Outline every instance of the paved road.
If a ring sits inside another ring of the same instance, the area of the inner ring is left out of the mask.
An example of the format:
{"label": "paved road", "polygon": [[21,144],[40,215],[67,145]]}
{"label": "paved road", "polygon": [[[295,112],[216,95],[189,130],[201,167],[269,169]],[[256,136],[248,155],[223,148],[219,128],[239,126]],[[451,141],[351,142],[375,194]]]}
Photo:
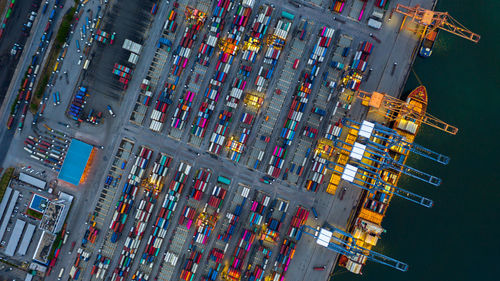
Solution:
{"label": "paved road", "polygon": [[36,11],[40,13],[37,17],[33,25],[35,26],[40,20],[39,18],[43,18],[43,15],[40,15],[41,9],[36,8],[40,6],[41,0],[26,0],[24,1],[16,1],[10,17],[6,25],[3,35],[0,40],[0,64],[1,68],[0,75],[0,104],[3,102],[10,83],[18,62],[20,55],[16,57],[11,55],[10,52],[15,43],[24,46],[26,43],[28,38],[23,33],[23,24],[27,23],[31,11]]}
{"label": "paved road", "polygon": [[[25,73],[32,61],[32,57],[37,51],[45,27],[49,17],[51,7],[53,6],[54,0],[50,0],[46,14],[40,12],[33,24],[31,31],[30,36],[26,42],[23,52],[16,67],[6,93],[4,101],[0,109],[0,140],[3,145],[0,149],[0,163],[4,163],[5,157],[7,154],[8,149],[16,131],[14,125],[12,129],[8,130],[5,125],[10,114],[10,106],[15,99],[20,85]],[[58,26],[61,20],[61,15],[65,13],[70,8],[71,3],[69,4],[66,3],[63,9],[58,9],[59,11],[56,15],[56,19],[51,26]],[[30,124],[29,117],[25,124]],[[52,35],[52,42],[54,41],[55,35]]]}
{"label": "paved road", "polygon": [[[301,189],[293,188],[278,180],[271,185],[262,185],[257,179],[263,174],[258,171],[250,171],[241,164],[236,164],[225,158],[214,159],[204,152],[207,139],[200,149],[187,146],[184,141],[178,141],[165,136],[166,132],[159,134],[153,133],[145,127],[139,127],[129,123],[128,118],[134,105],[138,87],[148,68],[154,54],[158,34],[160,34],[167,10],[164,3],[160,8],[156,19],[144,43],[144,51],[134,72],[134,78],[130,83],[120,107],[115,110],[118,117],[99,128],[84,125],[79,129],[72,128],[64,130],[91,143],[106,145],[104,150],[99,150],[95,157],[94,173],[86,183],[77,188],[63,185],[59,187],[76,195],[76,200],[69,218],[71,233],[69,241],[80,240],[85,230],[83,226],[92,207],[96,205],[105,175],[111,164],[109,162],[120,139],[125,136],[135,141],[134,154],[140,145],[146,145],[153,148],[156,152],[164,152],[172,155],[174,159],[186,161],[198,167],[211,167],[219,173],[267,192],[308,207],[316,204],[321,207],[319,221],[326,221],[339,225],[344,225],[359,196],[359,189],[348,188],[342,201],[337,195],[332,199],[322,194],[305,192]],[[376,45],[369,62],[383,69],[378,75],[376,70],[364,87],[371,90],[387,88],[388,92],[396,94],[404,76],[402,72],[392,76],[385,67],[397,59],[405,60],[416,43],[412,37],[406,34],[395,34],[394,27],[387,24],[385,28],[377,32],[377,36],[383,40],[382,45]],[[326,15],[323,11],[306,7],[298,10],[287,2],[272,1],[274,4],[298,14],[302,14],[315,19],[317,25],[324,24],[335,27],[337,32],[356,34],[358,40],[368,39],[371,30],[359,23],[348,20],[344,24],[334,20],[331,14]],[[75,67],[79,55],[72,46],[63,64],[63,71],[73,70],[68,83],[64,79],[58,79],[55,88],[65,92],[67,101],[79,75],[79,67]],[[333,266],[334,260],[334,253],[321,251],[320,255],[305,242],[298,245],[314,252],[302,255],[296,255],[294,262],[302,266],[297,267],[297,280],[304,279],[298,273],[305,274],[315,260],[306,260],[315,252],[315,258],[326,257]],[[46,121],[51,126],[57,127],[57,120],[64,120],[64,106],[53,107],[53,113],[46,116]],[[73,252],[73,256],[67,256],[57,264],[56,273],[61,266],[69,269],[75,257]],[[9,133],[2,132],[0,136],[5,144],[3,153],[6,153],[10,139]],[[99,1],[91,0],[86,8],[95,9]],[[26,154],[20,154],[10,160],[21,160]],[[69,246],[65,244],[61,252],[66,253]],[[206,75],[208,79],[212,77],[210,70]],[[405,68],[405,63],[400,63],[401,69]],[[295,276],[290,272],[287,277]],[[193,106],[193,110],[197,110],[198,106]],[[98,240],[98,245],[103,241]],[[387,52],[388,48],[393,52]],[[166,64],[165,69],[170,67]]]}

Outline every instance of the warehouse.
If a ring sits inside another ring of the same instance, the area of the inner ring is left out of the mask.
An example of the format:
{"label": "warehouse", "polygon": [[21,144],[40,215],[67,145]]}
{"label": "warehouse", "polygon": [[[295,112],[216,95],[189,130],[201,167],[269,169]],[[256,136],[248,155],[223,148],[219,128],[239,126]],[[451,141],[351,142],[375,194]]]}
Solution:
{"label": "warehouse", "polygon": [[7,194],[7,192],[2,201],[2,205],[3,204],[3,200],[7,200],[5,204],[5,205],[9,204],[4,214],[1,218],[3,218],[2,222],[0,226],[0,240],[3,238],[4,234],[15,206],[15,205],[20,193],[16,190],[14,190],[9,202],[9,198]]}
{"label": "warehouse", "polygon": [[21,236],[23,232],[24,227],[26,223],[25,221],[18,219],[15,225],[11,235],[5,251],[5,255],[9,256],[13,256],[17,247],[18,244]]}
{"label": "warehouse", "polygon": [[27,174],[23,173],[20,173],[19,178],[19,180],[23,182],[31,185],[36,187],[40,189],[45,189],[46,185],[46,182],[44,181]]}
{"label": "warehouse", "polygon": [[28,225],[24,234],[23,238],[19,247],[17,253],[22,256],[26,255],[27,251],[31,241],[36,228],[36,226],[32,224],[28,224]]}
{"label": "warehouse", "polygon": [[0,203],[0,222],[2,218],[10,198],[11,192],[12,194],[12,189],[11,187],[7,187],[7,189],[6,189],[3,197],[1,202]]}
{"label": "warehouse", "polygon": [[58,179],[64,181],[73,185],[77,186],[85,180],[85,173],[87,169],[90,165],[93,151],[94,151],[93,146],[76,139],[72,139],[72,140],[63,164],[58,176]]}

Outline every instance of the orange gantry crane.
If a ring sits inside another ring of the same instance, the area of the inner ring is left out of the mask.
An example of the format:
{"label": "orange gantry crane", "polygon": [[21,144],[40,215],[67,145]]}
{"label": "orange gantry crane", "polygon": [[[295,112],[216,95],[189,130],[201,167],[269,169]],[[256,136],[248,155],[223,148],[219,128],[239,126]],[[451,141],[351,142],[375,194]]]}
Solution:
{"label": "orange gantry crane", "polygon": [[443,131],[453,135],[457,134],[458,130],[459,129],[427,113],[423,115],[421,114],[421,110],[412,107],[412,105],[404,101],[386,94],[377,92],[368,92],[359,90],[357,93],[357,98],[361,99],[364,103],[375,110],[371,112],[375,112],[382,115],[391,121],[395,120],[398,116],[402,116],[417,120],[421,120],[422,123]]}
{"label": "orange gantry crane", "polygon": [[186,6],[185,13],[186,19],[188,22],[192,22],[196,24],[200,23],[204,23],[204,22],[206,18],[206,13],[203,12],[197,9],[193,8],[189,6]]}
{"label": "orange gantry crane", "polygon": [[[438,12],[422,8],[418,4],[414,7],[405,6],[398,3],[394,11],[405,16],[400,28],[404,27],[407,17],[410,17],[412,22],[424,27],[422,34],[422,38],[429,32],[436,31],[437,28],[451,33],[476,43],[480,40],[480,35],[476,34],[465,27],[452,17],[446,12]],[[416,31],[411,29],[407,27],[408,30]]]}
{"label": "orange gantry crane", "polygon": [[219,38],[218,42],[217,40],[217,45],[222,52],[233,55],[237,55],[236,54],[241,47],[241,43],[239,44],[236,43],[234,39],[228,38]]}
{"label": "orange gantry crane", "polygon": [[264,43],[268,46],[272,46],[277,49],[281,50],[284,46],[284,40],[286,39],[281,38],[274,34],[268,34],[268,35],[264,37]]}

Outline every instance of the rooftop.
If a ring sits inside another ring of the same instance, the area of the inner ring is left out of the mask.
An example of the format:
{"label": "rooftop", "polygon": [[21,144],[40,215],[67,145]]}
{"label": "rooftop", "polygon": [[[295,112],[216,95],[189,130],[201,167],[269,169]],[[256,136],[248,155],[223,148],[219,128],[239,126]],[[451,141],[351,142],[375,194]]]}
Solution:
{"label": "rooftop", "polygon": [[81,180],[89,159],[93,148],[93,146],[76,139],[73,139],[70,145],[62,167],[59,173],[59,179],[74,185],[78,186]]}

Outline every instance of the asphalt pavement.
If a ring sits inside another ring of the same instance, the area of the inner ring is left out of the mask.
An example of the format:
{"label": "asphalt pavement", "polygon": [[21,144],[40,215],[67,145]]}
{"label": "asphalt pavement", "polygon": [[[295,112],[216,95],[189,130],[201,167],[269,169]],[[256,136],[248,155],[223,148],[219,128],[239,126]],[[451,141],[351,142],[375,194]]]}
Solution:
{"label": "asphalt pavement", "polygon": [[[346,187],[342,199],[338,193],[333,198],[322,193],[311,193],[298,186],[292,186],[278,179],[270,185],[265,185],[258,180],[263,174],[263,170],[253,171],[241,164],[237,164],[224,157],[220,157],[216,160],[206,152],[208,137],[212,132],[217,114],[225,102],[221,97],[214,113],[204,141],[200,148],[187,145],[188,127],[181,141],[168,137],[169,128],[157,134],[149,131],[149,116],[141,127],[129,123],[129,116],[134,106],[139,86],[148,69],[156,48],[158,37],[161,34],[166,14],[171,4],[163,1],[152,24],[142,19],[119,18],[128,13],[132,13],[137,6],[118,9],[115,1],[111,1],[111,9],[102,27],[117,32],[118,40],[113,47],[96,45],[91,53],[92,62],[87,74],[81,70],[82,66],[77,63],[81,54],[76,51],[75,40],[71,40],[68,52],[59,73],[68,72],[68,76],[57,80],[52,90],[61,92],[63,104],[58,106],[48,105],[48,111],[43,122],[93,144],[105,147],[96,153],[92,176],[78,187],[71,186],[61,183],[58,188],[76,195],[74,204],[68,219],[71,232],[70,241],[79,241],[86,229],[85,224],[98,200],[106,174],[111,165],[110,161],[121,138],[126,137],[135,142],[134,154],[141,145],[152,147],[155,153],[163,152],[172,156],[176,162],[185,161],[191,164],[196,168],[201,167],[211,168],[218,174],[234,179],[234,183],[243,183],[259,190],[263,190],[275,197],[280,197],[307,208],[316,205],[321,217],[316,221],[309,222],[318,225],[324,221],[344,227],[357,202],[360,193],[359,189]],[[383,41],[375,46],[369,62],[375,68],[370,78],[361,88],[368,90],[383,90],[396,96],[404,82],[405,72],[399,71],[392,75],[389,68],[396,60],[401,70],[408,68],[412,51],[417,44],[414,35],[396,32],[400,21],[386,18],[384,29],[377,31],[371,30],[364,24],[345,18],[345,23],[335,20],[333,13],[325,13],[324,9],[307,6],[298,9],[287,1],[271,1],[279,10],[286,10],[305,17],[314,19],[316,31],[320,25],[334,26],[336,33],[345,33],[355,36],[354,43],[370,39],[369,33],[374,33]],[[61,120],[68,121],[64,114],[65,106],[82,79],[100,96],[91,102],[96,107],[114,99],[117,118],[107,118],[101,126],[83,124],[79,128],[71,124],[71,128],[64,128],[56,123]],[[117,60],[122,60],[126,57],[118,52],[125,37],[143,43],[143,51],[137,64],[127,90],[122,92],[109,87],[113,78],[109,66]],[[328,267],[335,265],[336,253],[310,245],[315,242],[305,239],[299,243],[297,251],[301,251],[302,255],[296,255],[286,279],[301,280],[312,275],[311,267],[319,263],[322,258],[328,260]],[[19,144],[27,132],[23,132],[14,138],[20,142],[13,142],[12,149],[17,155],[10,155],[3,165],[26,161],[25,157]],[[21,58],[20,66],[27,66],[30,58],[25,56],[34,50],[37,41],[43,28],[43,24],[37,24],[33,31],[35,35],[27,43],[27,50]],[[13,133],[2,128],[0,136],[5,146],[1,147],[0,155],[6,155]],[[76,254],[72,253],[59,260],[54,272],[63,267],[69,270]],[[223,89],[227,92],[238,68],[235,60]],[[205,76],[203,86],[213,77],[215,54],[209,69]],[[99,1],[91,0],[85,7],[84,14],[89,9],[96,12]],[[199,106],[200,97],[192,107],[191,117],[186,122],[190,125]],[[278,78],[276,74],[268,87],[268,92],[273,90]],[[166,80],[170,67],[167,62],[161,82]],[[277,122],[274,135],[280,130],[284,114]],[[73,37],[79,37],[79,28],[83,22],[81,18]],[[178,27],[177,38],[181,36],[184,25]],[[354,117],[362,117],[363,111],[357,110]],[[175,105],[182,91],[178,91],[174,100]],[[62,248],[62,253],[67,253],[69,243]],[[183,76],[183,82],[187,79],[189,66]],[[103,242],[104,237],[100,236],[96,243],[98,245]],[[122,238],[117,247],[120,251],[124,242]],[[309,48],[304,51],[304,57],[309,56],[310,52]],[[131,33],[127,31],[138,26],[142,27]],[[271,26],[279,16],[275,12]],[[21,75],[17,74],[15,81],[19,84]],[[55,280],[55,274],[51,274],[48,280]],[[277,68],[282,68],[284,62],[280,61]],[[288,107],[289,101],[285,100],[284,108]],[[317,279],[324,279],[327,271]],[[205,27],[198,38],[203,38]],[[166,128],[171,123],[167,117]],[[121,19],[126,25],[117,24]],[[256,7],[264,1],[256,1]],[[118,25],[125,30],[121,34]],[[192,57],[189,65],[195,64]],[[196,1],[185,1],[193,5]],[[401,1],[411,3],[423,1]],[[126,5],[124,0],[117,4]],[[254,71],[260,67],[255,64]],[[4,111],[2,117],[8,116]],[[55,172],[49,176],[56,177]],[[160,91],[162,83],[158,83]],[[141,41],[141,34],[145,35]]]}
{"label": "asphalt pavement", "polygon": [[[19,60],[20,55],[23,50],[28,38],[29,32],[25,34],[24,31],[23,25],[27,23],[32,11],[38,12],[34,23],[33,21],[33,26],[36,26],[40,20],[39,18],[43,17],[40,7],[41,0],[27,0],[25,1],[16,1],[10,17],[7,22],[3,35],[0,40],[0,64],[1,68],[0,75],[0,105],[4,100],[10,83]],[[19,54],[11,55],[11,50],[17,42],[23,49],[19,50]]]}

